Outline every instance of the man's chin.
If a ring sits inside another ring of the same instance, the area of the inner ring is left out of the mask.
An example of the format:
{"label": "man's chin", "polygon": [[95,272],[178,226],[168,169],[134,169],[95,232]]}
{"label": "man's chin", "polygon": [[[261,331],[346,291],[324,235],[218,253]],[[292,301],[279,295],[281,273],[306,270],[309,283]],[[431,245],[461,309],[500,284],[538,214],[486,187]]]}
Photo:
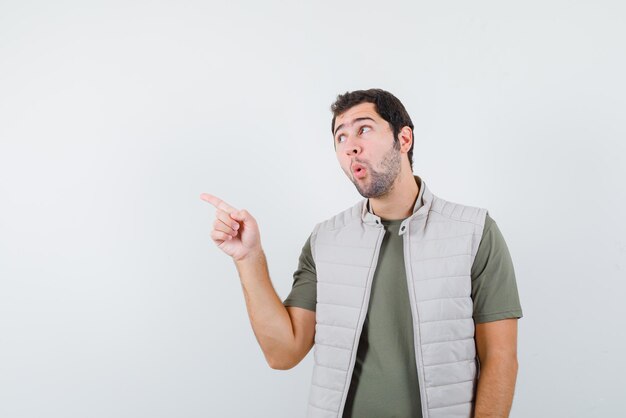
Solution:
{"label": "man's chin", "polygon": [[365,198],[383,198],[387,196],[391,190],[387,190],[383,192],[379,193],[375,193],[375,191],[370,188],[368,189],[364,189],[360,187],[357,183],[355,183],[355,187],[360,195]]}
{"label": "man's chin", "polygon": [[360,186],[359,187],[358,180],[353,180],[353,184],[354,184],[357,191],[361,196],[365,198],[369,198],[371,196],[368,196],[367,190],[363,190]]}
{"label": "man's chin", "polygon": [[367,198],[374,198],[379,196],[374,196],[371,190],[363,189],[360,187],[355,182],[355,187],[358,192],[362,197]]}
{"label": "man's chin", "polygon": [[353,177],[351,177],[351,181],[352,181],[357,191],[362,197],[367,198],[374,198],[379,197],[385,194],[386,193],[378,194],[380,195],[375,195],[371,189],[371,187],[369,188],[362,187],[366,185],[366,178],[361,179],[357,179]]}

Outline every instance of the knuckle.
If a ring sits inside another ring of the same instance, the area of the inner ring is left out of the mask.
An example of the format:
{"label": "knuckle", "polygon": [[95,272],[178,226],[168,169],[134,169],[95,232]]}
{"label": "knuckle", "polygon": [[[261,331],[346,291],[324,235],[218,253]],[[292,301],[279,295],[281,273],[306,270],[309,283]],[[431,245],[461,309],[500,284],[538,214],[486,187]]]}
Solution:
{"label": "knuckle", "polygon": [[225,240],[224,233],[219,231],[215,231],[211,233],[211,239],[217,243],[220,243]]}

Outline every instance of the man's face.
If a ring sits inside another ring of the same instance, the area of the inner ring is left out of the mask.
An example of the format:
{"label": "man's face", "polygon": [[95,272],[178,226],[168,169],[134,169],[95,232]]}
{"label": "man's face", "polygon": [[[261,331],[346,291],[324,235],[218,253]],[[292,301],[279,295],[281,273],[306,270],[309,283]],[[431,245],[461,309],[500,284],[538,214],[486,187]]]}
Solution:
{"label": "man's face", "polygon": [[342,169],[354,184],[361,195],[366,198],[383,196],[390,191],[401,169],[401,155],[399,143],[395,142],[393,132],[388,122],[381,118],[376,111],[374,103],[362,103],[349,109],[335,119],[334,143],[338,160]]}

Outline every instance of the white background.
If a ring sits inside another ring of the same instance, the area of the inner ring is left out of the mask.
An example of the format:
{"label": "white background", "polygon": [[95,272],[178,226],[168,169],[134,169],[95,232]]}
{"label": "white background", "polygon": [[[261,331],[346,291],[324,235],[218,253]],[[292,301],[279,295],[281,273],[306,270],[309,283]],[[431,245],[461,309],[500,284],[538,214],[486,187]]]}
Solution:
{"label": "white background", "polygon": [[198,196],[209,191],[257,217],[274,285],[282,300],[288,295],[300,250],[315,224],[352,205],[361,197],[340,169],[332,147],[330,103],[344,91],[377,87],[391,91],[404,103],[415,124],[415,171],[440,198],[487,208],[504,235],[513,258],[525,317],[519,322],[519,376],[512,417],[614,417],[623,415],[625,359],[626,224],[624,220],[626,135],[626,6],[620,1],[577,1],[307,2],[107,1],[93,2],[0,1],[0,414],[3,418],[78,417],[299,417],[305,415],[312,365],[312,353],[292,371],[270,370],[251,330],[234,263],[209,240],[215,210]]}

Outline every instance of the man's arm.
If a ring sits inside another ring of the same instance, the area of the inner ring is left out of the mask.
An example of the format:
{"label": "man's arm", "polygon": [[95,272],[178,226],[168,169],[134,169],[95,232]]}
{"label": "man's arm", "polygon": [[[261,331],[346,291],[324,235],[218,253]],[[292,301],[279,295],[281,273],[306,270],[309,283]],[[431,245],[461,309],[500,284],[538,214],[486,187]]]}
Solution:
{"label": "man's arm", "polygon": [[253,216],[245,210],[238,210],[213,195],[202,193],[201,198],[210,203],[217,209],[211,237],[217,246],[232,258],[239,273],[248,313],[254,333],[268,363],[273,369],[289,369],[298,364],[309,351],[313,344],[315,329],[315,312],[300,308],[287,308],[283,305],[273,287],[269,275],[266,258],[261,245],[259,228]]}
{"label": "man's arm", "polygon": [[254,333],[267,361],[271,368],[282,370],[290,369],[299,363],[310,350],[314,343],[315,325],[315,312],[306,309],[295,307],[285,307],[280,300],[271,283],[265,256],[262,251],[247,258],[235,262],[239,274],[249,316]]}
{"label": "man's arm", "polygon": [[517,319],[505,319],[496,321],[476,324],[475,331],[475,338],[480,365],[480,369],[475,407],[474,418],[505,418],[509,416],[512,403],[518,368],[517,353]]}

